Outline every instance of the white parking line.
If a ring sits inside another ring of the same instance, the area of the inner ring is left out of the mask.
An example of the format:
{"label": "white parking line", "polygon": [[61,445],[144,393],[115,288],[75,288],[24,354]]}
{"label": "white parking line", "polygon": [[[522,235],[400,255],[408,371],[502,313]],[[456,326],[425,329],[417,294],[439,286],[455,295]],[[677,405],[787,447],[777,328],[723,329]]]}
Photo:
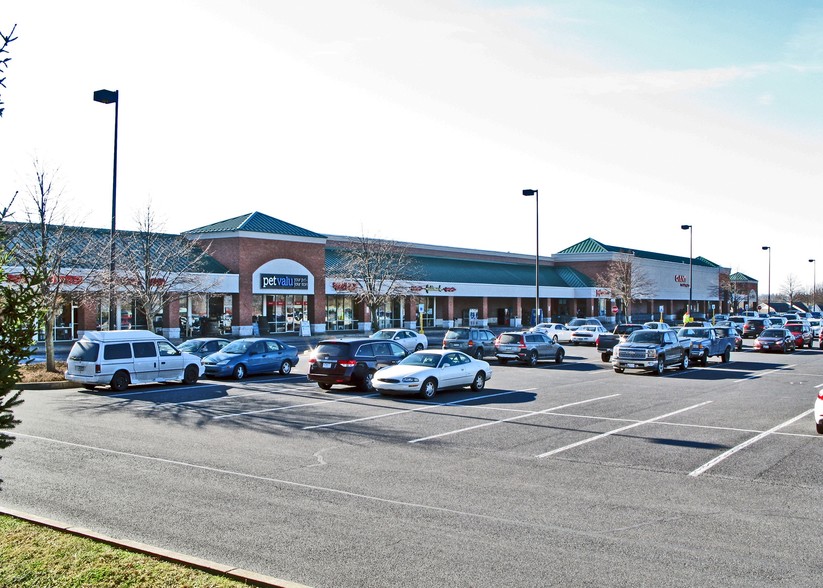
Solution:
{"label": "white parking line", "polygon": [[747,381],[752,379],[756,379],[761,377],[767,375],[784,370],[796,367],[797,364],[792,364],[790,365],[782,366],[773,370],[763,372],[759,372],[738,380],[734,380],[733,383],[738,383]]}
{"label": "white parking line", "polygon": [[735,453],[782,428],[791,424],[812,413],[814,409],[809,409],[799,415],[748,440],[726,451],[688,474],[695,478]]}
{"label": "white parking line", "polygon": [[472,397],[447,403],[437,403],[413,409],[403,410],[371,416],[325,424],[303,427],[304,430],[332,427],[339,425],[377,419],[396,415],[422,411],[443,406],[450,406],[472,401],[517,393],[534,389],[528,389],[526,390],[517,390],[509,391],[476,397]]}
{"label": "white parking line", "polygon": [[379,394],[370,394],[372,395],[356,396],[347,396],[342,398],[338,398],[308,403],[284,406],[279,407],[234,413],[213,417],[213,420],[217,420],[221,419],[247,415],[265,413],[304,407],[313,406],[331,403],[346,402],[352,400],[358,400],[366,398],[373,398],[379,396]]}
{"label": "white parking line", "polygon": [[712,403],[712,401],[706,401],[701,403],[666,414],[629,425],[586,439],[577,442],[536,456],[540,458],[551,456],[576,447],[610,436],[635,427],[650,423],[690,410]]}
{"label": "white parking line", "polygon": [[416,443],[436,438],[443,437],[479,428],[507,422],[542,414],[568,407],[587,403],[604,399],[613,398],[621,394],[613,394],[611,395],[585,400],[557,406],[539,411],[535,411],[503,419],[488,422],[459,429],[408,441],[408,443]]}

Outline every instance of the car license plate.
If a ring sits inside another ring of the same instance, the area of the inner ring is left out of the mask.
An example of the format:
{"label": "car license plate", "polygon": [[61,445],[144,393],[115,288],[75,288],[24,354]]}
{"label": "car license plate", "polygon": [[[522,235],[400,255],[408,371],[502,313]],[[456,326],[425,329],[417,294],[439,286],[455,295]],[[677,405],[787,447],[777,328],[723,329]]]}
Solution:
{"label": "car license plate", "polygon": [[638,367],[637,364],[632,363],[628,363],[627,365],[626,363],[626,367],[630,368],[634,368]]}
{"label": "car license plate", "polygon": [[76,371],[78,372],[82,372],[85,370],[85,366],[81,365],[77,365],[76,367]]}
{"label": "car license plate", "polygon": [[765,349],[768,349],[769,347],[769,345],[768,344],[764,344],[761,346]]}
{"label": "car license plate", "polygon": [[331,369],[332,367],[332,363],[327,362],[323,362],[322,365],[323,369]]}

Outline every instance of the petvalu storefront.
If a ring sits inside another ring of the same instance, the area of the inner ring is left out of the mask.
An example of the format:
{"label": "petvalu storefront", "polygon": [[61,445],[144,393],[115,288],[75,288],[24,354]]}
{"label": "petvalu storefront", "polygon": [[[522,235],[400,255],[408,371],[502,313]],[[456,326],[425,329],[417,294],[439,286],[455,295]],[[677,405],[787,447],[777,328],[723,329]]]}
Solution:
{"label": "petvalu storefront", "polygon": [[[392,326],[420,328],[472,325],[528,326],[534,319],[535,297],[535,259],[530,255],[419,244],[403,244],[418,269],[417,279],[409,283],[408,293],[391,301],[371,317],[367,308],[356,301],[354,281],[332,275],[339,272],[341,251],[351,247],[358,238],[322,235],[256,211],[186,232],[182,235],[208,251],[202,291],[174,291],[167,303],[148,318],[135,302],[119,297],[114,329],[153,328],[171,338],[229,334],[243,336],[254,334],[355,332]],[[681,317],[692,291],[694,312],[728,312],[735,298],[719,285],[729,281],[729,270],[703,258],[688,258],[609,246],[588,238],[549,257],[540,258],[538,300],[542,320],[565,321],[576,315],[600,317],[605,324],[614,321],[619,311],[635,318]],[[77,338],[84,331],[109,327],[108,300],[76,295],[84,290],[82,260],[75,260],[70,275],[61,276],[58,281],[70,284],[63,311],[57,313],[56,339]],[[622,309],[600,278],[612,262],[627,258],[654,283],[652,294],[634,302],[630,309]],[[107,248],[108,230],[74,227],[92,239],[99,239],[98,248]],[[756,282],[740,273],[747,280],[746,287],[756,295]],[[21,269],[6,268],[12,279]]]}

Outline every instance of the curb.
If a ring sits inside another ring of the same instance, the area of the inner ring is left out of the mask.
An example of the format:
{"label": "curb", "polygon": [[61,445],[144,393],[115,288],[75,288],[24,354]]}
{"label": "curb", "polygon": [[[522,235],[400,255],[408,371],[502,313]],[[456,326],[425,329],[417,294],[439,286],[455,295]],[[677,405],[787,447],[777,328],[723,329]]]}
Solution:
{"label": "curb", "polygon": [[75,382],[64,380],[58,380],[60,381],[42,382],[15,383],[15,389],[24,390],[51,390],[75,388],[81,386]]}
{"label": "curb", "polygon": [[191,567],[252,585],[264,588],[310,588],[305,585],[226,565],[129,540],[120,540],[80,527],[75,527],[50,519],[7,508],[0,506],[0,513],[22,520],[72,534],[73,535],[101,542],[130,551],[146,554],[157,558]]}

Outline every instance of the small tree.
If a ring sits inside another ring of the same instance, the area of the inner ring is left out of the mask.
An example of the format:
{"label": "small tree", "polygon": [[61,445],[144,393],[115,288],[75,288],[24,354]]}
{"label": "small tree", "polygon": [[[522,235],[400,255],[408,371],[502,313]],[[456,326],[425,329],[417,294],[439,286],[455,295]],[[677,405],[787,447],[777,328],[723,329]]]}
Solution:
{"label": "small tree", "polygon": [[[145,209],[137,213],[135,220],[138,227],[136,231],[118,233],[116,267],[113,285],[118,294],[133,299],[144,314],[149,328],[155,313],[160,312],[175,292],[204,292],[214,285],[214,278],[207,275],[208,248],[202,249],[199,244],[182,236],[163,233],[164,224],[157,216],[149,202]],[[110,318],[110,328],[116,328],[116,323],[112,323]]]}
{"label": "small tree", "polygon": [[788,301],[789,305],[793,307],[796,299],[802,291],[802,287],[800,282],[795,274],[789,274],[786,278],[781,287],[780,294],[782,296]]}
{"label": "small tree", "polygon": [[369,310],[371,320],[375,321],[378,315],[378,311],[393,299],[411,294],[410,283],[419,273],[413,258],[408,254],[408,246],[400,244],[394,241],[370,238],[362,235],[351,240],[349,246],[339,251],[341,257],[339,265],[333,271],[333,278],[353,284],[351,291],[357,302],[364,304]]}
{"label": "small tree", "polygon": [[604,274],[599,274],[595,277],[599,285],[610,290],[613,298],[618,302],[619,306],[628,317],[632,302],[651,298],[654,296],[655,286],[653,281],[642,267],[635,265],[633,256],[623,253],[608,264]]}
{"label": "small tree", "polygon": [[[11,58],[6,56],[8,53],[8,45],[17,39],[14,35],[16,24],[12,28],[10,33],[6,35],[0,32],[0,77],[0,87],[5,88],[5,79],[4,75]],[[0,99],[0,117],[2,117],[4,112],[4,108],[2,99]]]}

